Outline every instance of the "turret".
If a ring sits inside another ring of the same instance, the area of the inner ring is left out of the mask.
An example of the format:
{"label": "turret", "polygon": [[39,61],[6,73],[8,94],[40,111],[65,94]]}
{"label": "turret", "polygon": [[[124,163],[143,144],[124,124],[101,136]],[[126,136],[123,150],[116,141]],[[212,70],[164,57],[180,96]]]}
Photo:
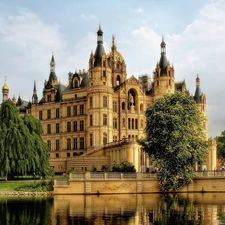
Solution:
{"label": "turret", "polygon": [[160,45],[161,50],[161,54],[160,58],[159,63],[157,62],[155,71],[154,72],[154,96],[157,97],[167,93],[174,93],[175,89],[174,70],[173,65],[172,67],[167,59],[166,52],[166,44],[164,40],[164,37],[162,37],[162,41]]}
{"label": "turret", "polygon": [[38,103],[38,99],[36,87],[36,81],[34,81],[34,85],[32,99],[32,104],[37,104]]}
{"label": "turret", "polygon": [[2,99],[3,102],[7,100],[8,100],[9,89],[8,84],[5,76],[5,81],[3,86],[2,89],[3,98]]}

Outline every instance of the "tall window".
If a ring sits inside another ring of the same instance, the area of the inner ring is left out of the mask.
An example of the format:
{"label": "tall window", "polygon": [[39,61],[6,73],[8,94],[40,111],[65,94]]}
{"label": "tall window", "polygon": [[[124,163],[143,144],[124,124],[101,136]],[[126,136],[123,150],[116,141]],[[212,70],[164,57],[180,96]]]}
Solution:
{"label": "tall window", "polygon": [[49,108],[47,111],[47,119],[51,119],[51,110]]}
{"label": "tall window", "polygon": [[107,126],[107,114],[103,114],[103,125]]}
{"label": "tall window", "polygon": [[77,121],[74,121],[73,124],[73,131],[76,132],[77,132]]}
{"label": "tall window", "polygon": [[56,108],[56,118],[59,118],[60,117],[60,113],[59,108]]}
{"label": "tall window", "polygon": [[71,132],[71,122],[67,122],[67,132]]}
{"label": "tall window", "polygon": [[77,116],[77,106],[75,106],[77,105],[73,106],[73,115],[76,116]]}
{"label": "tall window", "polygon": [[103,96],[103,107],[107,107],[107,96]]}
{"label": "tall window", "polygon": [[74,143],[74,149],[77,149],[78,147],[77,142],[77,138],[75,138],[73,139]]}
{"label": "tall window", "polygon": [[114,101],[113,104],[113,112],[117,112],[117,102]]}
{"label": "tall window", "polygon": [[71,148],[71,139],[69,137],[67,140],[67,150],[70,150]]}
{"label": "tall window", "polygon": [[39,120],[42,120],[42,111],[39,111]]}
{"label": "tall window", "polygon": [[93,146],[93,134],[91,132],[90,137],[90,146]]}
{"label": "tall window", "polygon": [[84,115],[84,105],[80,105],[80,115]]}
{"label": "tall window", "polygon": [[126,126],[126,122],[124,117],[122,120],[122,124],[124,128]]}
{"label": "tall window", "polygon": [[93,106],[93,98],[91,96],[89,100],[90,100],[90,108],[94,107]]}
{"label": "tall window", "polygon": [[51,140],[49,140],[47,141],[48,149],[50,152],[51,150]]}
{"label": "tall window", "polygon": [[93,115],[90,115],[90,126],[93,126]]}
{"label": "tall window", "polygon": [[56,150],[58,151],[60,148],[60,143],[58,138],[56,141]]}
{"label": "tall window", "polygon": [[115,134],[113,137],[113,142],[117,141],[117,136]]}
{"label": "tall window", "polygon": [[84,137],[80,138],[80,149],[84,149],[84,138],[82,138]]}
{"label": "tall window", "polygon": [[71,116],[71,107],[69,105],[67,108],[67,116]]}
{"label": "tall window", "polygon": [[56,133],[59,133],[60,132],[60,128],[59,123],[56,123]]}
{"label": "tall window", "polygon": [[51,95],[47,95],[47,102],[51,102]]}
{"label": "tall window", "polygon": [[80,122],[80,131],[84,131],[84,121],[82,119]]}
{"label": "tall window", "polygon": [[117,129],[117,118],[113,118],[113,129]]}
{"label": "tall window", "polygon": [[103,144],[106,144],[107,142],[107,134],[105,133],[103,133]]}
{"label": "tall window", "polygon": [[47,134],[51,134],[51,124],[47,124]]}

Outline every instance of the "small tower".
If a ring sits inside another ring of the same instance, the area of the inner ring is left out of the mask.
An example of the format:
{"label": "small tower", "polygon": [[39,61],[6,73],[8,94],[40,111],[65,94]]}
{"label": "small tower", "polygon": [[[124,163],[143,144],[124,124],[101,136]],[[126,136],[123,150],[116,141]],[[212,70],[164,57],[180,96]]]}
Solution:
{"label": "small tower", "polygon": [[7,100],[8,100],[9,89],[6,77],[5,76],[5,81],[3,86],[2,89],[2,93],[3,95],[2,100],[3,102]]}
{"label": "small tower", "polygon": [[38,104],[38,99],[36,87],[36,81],[34,81],[34,86],[32,98],[32,104]]}
{"label": "small tower", "polygon": [[166,42],[165,44],[164,39],[162,36],[162,41],[160,45],[161,49],[161,55],[159,63],[157,63],[154,73],[154,95],[156,98],[164,94],[169,93],[174,93],[175,89],[174,70],[173,66],[170,66],[170,64],[166,56]]}

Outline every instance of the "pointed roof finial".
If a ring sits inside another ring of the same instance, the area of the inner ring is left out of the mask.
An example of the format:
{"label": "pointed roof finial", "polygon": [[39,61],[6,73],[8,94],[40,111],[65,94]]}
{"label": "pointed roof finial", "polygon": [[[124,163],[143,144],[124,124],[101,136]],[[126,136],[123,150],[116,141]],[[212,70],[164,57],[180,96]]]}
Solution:
{"label": "pointed roof finial", "polygon": [[2,90],[9,90],[9,89],[7,81],[7,76],[5,76],[5,80],[4,84],[2,88]]}

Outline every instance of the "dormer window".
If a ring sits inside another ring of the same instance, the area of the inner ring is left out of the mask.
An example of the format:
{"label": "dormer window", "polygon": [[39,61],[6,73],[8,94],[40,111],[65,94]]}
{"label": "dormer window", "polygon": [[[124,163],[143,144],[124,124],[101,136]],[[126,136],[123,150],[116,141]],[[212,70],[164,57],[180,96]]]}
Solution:
{"label": "dormer window", "polygon": [[79,80],[75,78],[73,81],[73,83],[72,87],[75,88],[79,88]]}

